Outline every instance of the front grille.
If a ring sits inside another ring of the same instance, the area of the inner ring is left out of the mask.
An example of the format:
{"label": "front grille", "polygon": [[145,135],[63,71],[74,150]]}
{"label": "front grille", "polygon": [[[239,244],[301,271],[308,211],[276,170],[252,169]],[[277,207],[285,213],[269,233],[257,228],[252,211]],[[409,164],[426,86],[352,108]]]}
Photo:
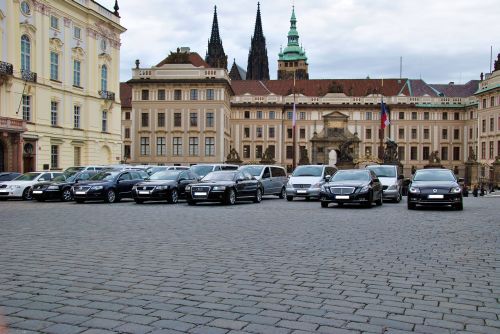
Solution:
{"label": "front grille", "polygon": [[194,186],[193,188],[192,186],[192,191],[195,192],[206,192],[208,193],[210,189],[210,187],[208,186]]}
{"label": "front grille", "polygon": [[355,188],[353,187],[330,187],[330,190],[332,194],[339,195],[344,195],[351,194],[354,192]]}
{"label": "front grille", "polygon": [[311,184],[294,184],[293,187],[297,189],[308,188],[310,188]]}
{"label": "front grille", "polygon": [[86,186],[78,186],[73,188],[75,189],[73,190],[78,191],[87,191],[92,187]]}
{"label": "front grille", "polygon": [[152,186],[139,186],[138,185],[137,190],[147,190],[149,191],[154,189],[156,187]]}
{"label": "front grille", "polygon": [[[421,188],[421,193],[424,194],[447,194],[451,191],[450,190],[449,188],[438,188],[430,187],[428,188]],[[437,191],[434,191],[435,190]]]}
{"label": "front grille", "polygon": [[0,184],[0,188],[5,188],[8,186],[4,184],[2,184],[1,186]]}

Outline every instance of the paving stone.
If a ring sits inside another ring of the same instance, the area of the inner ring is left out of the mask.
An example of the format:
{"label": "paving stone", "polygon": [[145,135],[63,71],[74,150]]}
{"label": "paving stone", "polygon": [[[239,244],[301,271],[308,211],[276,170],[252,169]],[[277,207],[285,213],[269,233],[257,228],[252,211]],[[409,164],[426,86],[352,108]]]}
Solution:
{"label": "paving stone", "polygon": [[86,328],[65,324],[55,324],[44,329],[45,334],[46,333],[53,334],[77,334],[83,332]]}

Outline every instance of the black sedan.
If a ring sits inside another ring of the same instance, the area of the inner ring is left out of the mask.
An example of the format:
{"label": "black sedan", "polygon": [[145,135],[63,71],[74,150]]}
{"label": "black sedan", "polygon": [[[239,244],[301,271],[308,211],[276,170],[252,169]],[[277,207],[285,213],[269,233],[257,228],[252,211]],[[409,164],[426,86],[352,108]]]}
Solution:
{"label": "black sedan", "polygon": [[408,209],[411,210],[416,209],[417,205],[428,206],[450,206],[457,210],[463,210],[463,198],[462,189],[458,183],[462,180],[457,180],[454,174],[449,169],[423,169],[416,171],[410,184],[408,190],[407,201]]}
{"label": "black sedan", "polygon": [[82,203],[88,200],[103,200],[108,203],[112,203],[117,202],[123,198],[132,198],[132,188],[135,184],[144,180],[143,176],[135,170],[108,170],[98,173],[85,182],[77,184],[72,187],[73,197],[77,203]]}
{"label": "black sedan", "polygon": [[132,189],[132,194],[135,202],[139,204],[145,201],[150,201],[167,200],[168,203],[177,203],[180,197],[185,197],[185,189],[188,184],[198,182],[198,176],[189,170],[166,170],[157,172],[150,176],[146,181],[137,183]]}
{"label": "black sedan", "polygon": [[360,169],[352,169],[348,170],[339,170],[331,177],[328,183],[324,184],[321,188],[320,195],[321,207],[324,208],[328,207],[329,203],[336,203],[340,206],[346,203],[357,203],[367,207],[371,207],[373,202],[378,206],[383,205],[383,188],[381,183],[373,171]]}
{"label": "black sedan", "polygon": [[69,201],[73,200],[73,196],[72,192],[71,187],[77,183],[87,180],[98,172],[92,171],[82,171],[80,172],[73,172],[65,173],[55,178],[50,182],[41,182],[33,186],[33,198],[38,201],[53,200]]}
{"label": "black sedan", "polygon": [[262,199],[263,189],[260,181],[256,180],[252,175],[245,171],[220,171],[209,173],[202,179],[200,183],[196,183],[186,186],[186,200],[189,205],[194,205],[198,202],[220,202],[228,205],[232,205],[238,200],[251,200],[256,203],[260,203]]}

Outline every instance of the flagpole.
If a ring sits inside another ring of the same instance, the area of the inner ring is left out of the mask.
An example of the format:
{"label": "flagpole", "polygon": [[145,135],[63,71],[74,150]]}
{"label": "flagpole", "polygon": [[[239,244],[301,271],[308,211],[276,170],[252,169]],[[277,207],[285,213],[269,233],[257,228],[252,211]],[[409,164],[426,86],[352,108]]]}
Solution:
{"label": "flagpole", "polygon": [[292,125],[292,134],[293,142],[292,159],[293,157],[292,165],[292,169],[294,170],[297,164],[296,163],[296,140],[297,142],[296,133],[296,101],[295,86],[296,82],[295,71],[294,71],[293,92],[293,104]]}
{"label": "flagpole", "polygon": [[382,77],[381,86],[381,92],[380,90],[381,96],[381,106],[380,121],[379,140],[380,141],[379,146],[379,153],[378,155],[381,160],[383,159],[383,140],[385,133],[385,129],[383,125],[383,112],[384,108],[383,95],[383,79]]}

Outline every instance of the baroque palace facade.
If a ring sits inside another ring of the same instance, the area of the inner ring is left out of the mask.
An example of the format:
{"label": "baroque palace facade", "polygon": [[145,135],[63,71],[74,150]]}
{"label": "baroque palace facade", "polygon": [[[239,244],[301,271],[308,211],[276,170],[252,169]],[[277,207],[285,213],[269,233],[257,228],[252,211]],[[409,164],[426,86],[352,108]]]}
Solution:
{"label": "baroque palace facade", "polygon": [[[156,66],[140,68],[138,60],[130,81],[122,83],[124,160],[135,163],[183,164],[225,162],[234,158],[237,152],[242,163],[255,163],[271,161],[291,169],[294,154],[301,163],[330,164],[347,160],[354,165],[383,161],[382,143],[389,139],[398,145],[396,153],[406,175],[433,162],[472,179],[465,163],[473,162],[475,182],[486,181],[492,177],[492,168],[496,156],[500,154],[500,130],[498,81],[500,72],[497,64],[493,73],[464,84],[429,84],[419,79],[398,78],[394,79],[343,79],[309,80],[307,57],[298,42],[297,21],[293,9],[287,47],[278,54],[278,80],[268,80],[267,55],[259,6],[246,72],[234,62],[229,75],[226,68],[227,58],[222,48],[216,12],[205,60],[187,48],[179,49]],[[391,125],[380,135],[380,113],[382,98],[390,110]],[[293,146],[292,120],[294,102],[296,106],[296,136],[297,146]],[[260,58],[266,57],[266,61],[251,61],[250,55]]]}
{"label": "baroque palace facade", "polygon": [[121,159],[121,109],[119,97],[120,34],[126,30],[121,26],[117,1],[113,12],[90,0],[0,0],[0,52],[1,56],[0,71],[0,171],[28,171],[64,168],[75,165],[97,164],[117,162]]}

